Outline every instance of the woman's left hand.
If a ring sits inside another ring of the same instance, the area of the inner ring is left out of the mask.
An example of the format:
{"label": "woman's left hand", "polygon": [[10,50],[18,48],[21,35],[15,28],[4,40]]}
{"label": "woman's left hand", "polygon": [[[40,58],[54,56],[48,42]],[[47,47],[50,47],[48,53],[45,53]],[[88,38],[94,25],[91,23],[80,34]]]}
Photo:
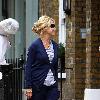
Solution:
{"label": "woman's left hand", "polygon": [[26,98],[29,99],[32,97],[32,89],[26,89],[26,94],[24,94],[28,97]]}

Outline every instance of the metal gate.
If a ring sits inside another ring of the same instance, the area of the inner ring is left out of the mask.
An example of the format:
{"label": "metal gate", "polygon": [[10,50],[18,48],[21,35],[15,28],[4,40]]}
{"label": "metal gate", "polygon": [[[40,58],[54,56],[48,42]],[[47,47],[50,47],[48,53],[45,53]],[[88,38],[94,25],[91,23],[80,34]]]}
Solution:
{"label": "metal gate", "polygon": [[2,82],[2,88],[3,90],[1,94],[3,95],[2,100],[22,100],[22,77],[23,63],[23,59],[17,58],[15,59],[7,59],[7,63],[8,61],[9,65],[0,65],[0,71],[2,72],[3,76],[1,82],[2,80],[1,84]]}

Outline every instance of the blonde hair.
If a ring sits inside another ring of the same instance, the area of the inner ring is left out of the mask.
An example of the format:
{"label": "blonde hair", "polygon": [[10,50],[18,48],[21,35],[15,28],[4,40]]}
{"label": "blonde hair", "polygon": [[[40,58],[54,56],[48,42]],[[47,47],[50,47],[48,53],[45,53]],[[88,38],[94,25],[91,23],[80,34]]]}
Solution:
{"label": "blonde hair", "polygon": [[35,22],[32,28],[32,31],[38,34],[40,34],[41,31],[45,28],[50,26],[51,25],[50,21],[51,23],[51,20],[55,20],[53,19],[48,16],[44,15],[45,16],[41,16],[37,22]]}

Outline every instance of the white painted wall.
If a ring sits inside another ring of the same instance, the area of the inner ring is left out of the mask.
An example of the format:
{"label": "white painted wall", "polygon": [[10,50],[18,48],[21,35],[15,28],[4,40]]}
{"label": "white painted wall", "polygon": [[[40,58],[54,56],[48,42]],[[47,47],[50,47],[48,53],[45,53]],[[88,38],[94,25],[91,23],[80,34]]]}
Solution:
{"label": "white painted wall", "polygon": [[[33,33],[32,30],[33,23],[38,20],[38,0],[26,0],[26,52],[28,48],[33,41],[38,37],[35,36],[37,35]],[[26,54],[27,56],[27,51]]]}

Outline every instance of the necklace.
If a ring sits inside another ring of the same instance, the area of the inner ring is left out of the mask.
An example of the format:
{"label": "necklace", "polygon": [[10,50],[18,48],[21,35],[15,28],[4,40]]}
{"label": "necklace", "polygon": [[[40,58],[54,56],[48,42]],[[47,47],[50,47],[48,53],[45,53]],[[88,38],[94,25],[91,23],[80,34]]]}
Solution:
{"label": "necklace", "polygon": [[43,38],[41,37],[42,42],[46,50],[47,49],[49,48],[51,43],[51,39],[47,38],[49,39]]}
{"label": "necklace", "polygon": [[43,44],[45,48],[49,48],[50,47],[50,43],[48,43],[44,42]]}
{"label": "necklace", "polygon": [[49,41],[43,41],[42,39],[43,44],[46,49],[50,47],[51,41],[47,42]]}

